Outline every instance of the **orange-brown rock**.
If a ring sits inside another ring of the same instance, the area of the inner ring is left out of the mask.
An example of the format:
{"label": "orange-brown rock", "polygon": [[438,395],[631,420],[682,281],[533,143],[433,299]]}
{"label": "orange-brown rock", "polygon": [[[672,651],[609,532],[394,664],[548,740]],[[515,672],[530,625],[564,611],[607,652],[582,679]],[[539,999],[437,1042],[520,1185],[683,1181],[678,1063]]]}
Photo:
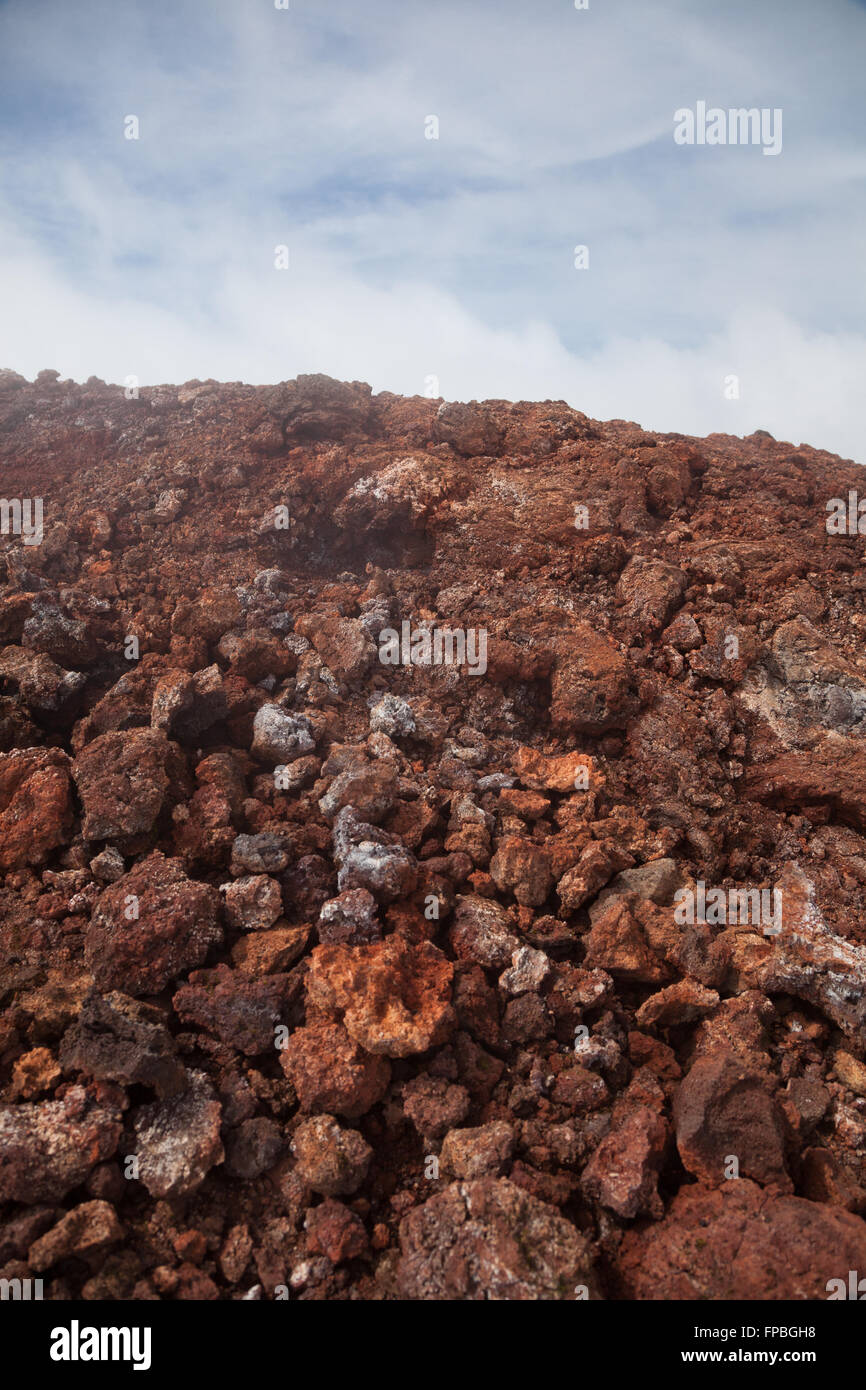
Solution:
{"label": "orange-brown rock", "polygon": [[390,1082],[391,1068],[386,1056],[373,1054],[363,1049],[349,1034],[343,1024],[325,1019],[317,1019],[304,1027],[294,1030],[280,1054],[281,1065],[294,1086],[302,1109],[307,1112],[321,1111],[354,1119],[360,1118],[382,1099]]}
{"label": "orange-brown rock", "polygon": [[680,1190],[663,1222],[627,1233],[617,1258],[617,1273],[624,1297],[635,1299],[732,1300],[822,1300],[828,1297],[830,1281],[866,1267],[866,1227],[858,1216],[793,1196],[781,1196],[764,1191],[747,1179],[726,1183],[714,1191],[696,1184]]}
{"label": "orange-brown rock", "polygon": [[6,871],[44,862],[52,850],[68,842],[72,821],[72,805],[69,774],[70,760],[61,750],[32,748],[0,754],[0,870]]}
{"label": "orange-brown rock", "polygon": [[514,756],[514,769],[522,785],[532,790],[566,793],[575,791],[600,790],[604,785],[604,776],[593,757],[575,751],[561,754],[545,755],[530,747],[519,747]]}
{"label": "orange-brown rock", "polygon": [[[284,1287],[301,1300],[614,1298],[826,1298],[828,1280],[866,1266],[859,1224],[866,1207],[866,706],[864,535],[826,529],[828,501],[864,491],[861,467],[805,444],[719,434],[698,440],[590,418],[566,402],[441,402],[313,376],[264,386],[206,381],[123,389],[0,370],[3,493],[45,499],[43,543],[0,536],[0,1273],[22,1278],[29,1254],[49,1273],[53,1300],[238,1299]],[[404,627],[486,641],[486,662],[380,662],[381,634]],[[701,885],[746,903],[780,892],[776,926],[749,914],[677,916],[682,892]]]}
{"label": "orange-brown rock", "polygon": [[307,985],[308,1000],[317,1008],[341,1017],[348,1034],[368,1052],[392,1057],[409,1057],[444,1041],[453,1025],[451,994],[453,966],[437,947],[426,941],[412,945],[397,935],[372,945],[358,947],[320,946],[313,951]]}

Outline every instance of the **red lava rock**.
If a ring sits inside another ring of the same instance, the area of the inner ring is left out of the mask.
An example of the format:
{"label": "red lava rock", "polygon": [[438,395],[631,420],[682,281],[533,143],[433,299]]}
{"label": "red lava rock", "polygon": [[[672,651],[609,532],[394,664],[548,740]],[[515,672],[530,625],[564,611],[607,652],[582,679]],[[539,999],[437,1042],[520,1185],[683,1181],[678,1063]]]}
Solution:
{"label": "red lava rock", "polygon": [[866,796],[863,789],[866,776],[866,749],[852,740],[828,737],[809,751],[791,751],[749,769],[744,788],[752,799],[820,812],[820,807],[829,807],[837,812],[840,819],[850,821],[861,829],[866,828]]}
{"label": "red lava rock", "polygon": [[639,1107],[624,1115],[614,1126],[595,1151],[583,1172],[582,1185],[586,1194],[625,1219],[632,1219],[642,1213],[658,1218],[663,1215],[664,1206],[657,1190],[657,1181],[664,1157],[669,1129],[660,1116],[648,1107]]}
{"label": "red lava rock", "polygon": [[[10,645],[0,650],[0,676],[6,689],[14,690],[22,710],[31,713],[33,718],[47,727],[66,728],[72,723],[83,702],[86,677],[82,672],[65,670],[44,653]],[[24,720],[21,731],[32,730],[35,739],[39,734],[29,720]]]}
{"label": "red lava rock", "polygon": [[324,1011],[339,1014],[349,1034],[368,1052],[401,1058],[421,1052],[443,1041],[454,1022],[450,1001],[453,967],[441,951],[427,941],[411,945],[398,937],[391,937],[382,942],[360,947],[318,946],[312,954],[307,985],[308,1001]]}
{"label": "red lava rock", "polygon": [[[767,1075],[736,1056],[719,1050],[697,1059],[678,1087],[673,1109],[677,1146],[684,1166],[700,1180],[713,1186],[740,1175],[790,1191],[792,1186],[784,1161],[787,1135],[783,1111],[769,1086]],[[734,1157],[737,1167],[729,1162]]]}
{"label": "red lava rock", "polygon": [[32,748],[0,754],[0,872],[44,862],[53,849],[68,842],[72,821],[72,807],[69,778],[70,759],[60,750]]}
{"label": "red lava rock", "polygon": [[409,896],[417,887],[417,868],[414,856],[401,845],[395,843],[376,827],[358,821],[352,808],[347,806],[338,812],[334,824],[335,859],[339,865],[338,884],[340,893],[357,889],[368,890],[379,902],[388,903]]}
{"label": "red lava rock", "polygon": [[363,383],[341,383],[321,374],[303,374],[293,381],[281,383],[270,391],[271,397],[270,407],[282,422],[282,429],[293,439],[351,439],[356,431],[366,428],[371,412],[370,387]]}
{"label": "red lava rock", "polygon": [[542,847],[527,839],[517,836],[510,836],[499,845],[490,863],[491,876],[500,891],[513,893],[518,903],[527,906],[539,906],[544,903],[553,885],[553,878],[548,857]]}
{"label": "red lava rock", "polygon": [[290,711],[271,703],[263,705],[258,711],[253,722],[253,740],[251,750],[252,756],[272,765],[288,765],[311,753],[316,745],[308,719],[293,716]]}
{"label": "red lava rock", "polygon": [[809,1148],[802,1154],[802,1194],[812,1201],[842,1208],[862,1215],[866,1207],[866,1191],[857,1181],[852,1171],[847,1167],[826,1148]]}
{"label": "red lava rock", "polygon": [[232,1177],[250,1180],[266,1172],[275,1165],[283,1150],[283,1139],[280,1129],[274,1121],[262,1116],[248,1119],[229,1134],[226,1143],[224,1171]]}
{"label": "red lava rock", "polygon": [[588,755],[576,752],[545,756],[530,747],[521,747],[515,752],[513,764],[516,775],[524,786],[532,790],[570,793],[576,790],[594,791],[603,789],[605,778],[594,758]]}
{"label": "red lava rock", "polygon": [[356,528],[386,531],[396,524],[411,530],[420,530],[444,495],[441,475],[444,470],[439,460],[424,455],[397,459],[370,477],[362,477],[349,489],[334,513],[334,519],[344,529]]}
{"label": "red lava rock", "polygon": [[576,623],[567,637],[560,638],[557,647],[557,660],[551,684],[550,718],[553,725],[560,733],[599,735],[612,729],[623,728],[636,707],[631,670],[625,658],[610,639],[594,631],[587,623]]}
{"label": "red lava rock", "polygon": [[226,885],[225,892],[226,917],[230,925],[236,929],[252,931],[266,929],[272,926],[282,914],[282,893],[279,883],[267,875],[248,875]]}
{"label": "red lava rock", "polygon": [[473,1182],[456,1182],[404,1217],[400,1227],[401,1256],[397,1277],[400,1296],[412,1300],[438,1301],[447,1300],[566,1300],[599,1296],[589,1249],[583,1237],[558,1212],[505,1179],[483,1178]]}
{"label": "red lava rock", "polygon": [[232,846],[231,872],[239,876],[265,876],[279,872],[287,867],[291,856],[291,839],[283,830],[264,831],[250,835],[245,834],[239,835],[234,839]]}
{"label": "red lava rock", "polygon": [[238,621],[241,615],[240,603],[235,593],[229,588],[215,587],[206,590],[196,601],[178,606],[172,619],[172,632],[190,636],[200,636],[206,643],[213,643]]}
{"label": "red lava rock", "polygon": [[[331,819],[344,807],[350,807],[367,822],[378,823],[392,810],[397,800],[398,778],[394,768],[386,764],[364,765],[343,769],[333,780],[324,796],[320,798],[319,805],[323,815]],[[323,769],[324,775],[328,767],[327,763]]]}
{"label": "red lava rock", "polygon": [[310,1210],[305,1221],[307,1236],[307,1248],[310,1254],[324,1254],[335,1266],[363,1255],[369,1245],[363,1223],[357,1215],[336,1199],[326,1198],[320,1205]]}
{"label": "red lava rock", "polygon": [[557,891],[564,913],[574,912],[589,899],[595,896],[617,870],[622,867],[622,855],[608,850],[598,842],[591,842],[581,853],[576,865],[558,881]]}
{"label": "red lava rock", "polygon": [[60,1078],[60,1070],[52,1053],[47,1048],[41,1047],[32,1050],[18,1058],[12,1070],[11,1099],[33,1100],[47,1091],[52,1091]]}
{"label": "red lava rock", "polygon": [[376,900],[366,889],[356,889],[345,892],[323,904],[319,916],[318,928],[319,942],[324,945],[366,945],[381,939],[382,929],[378,918]]}
{"label": "red lava rock", "polygon": [[550,961],[544,952],[523,946],[513,953],[511,967],[502,973],[498,981],[500,989],[508,994],[516,995],[538,991],[550,973]]}
{"label": "red lava rock", "polygon": [[552,1092],[554,1100],[571,1111],[590,1110],[599,1108],[605,1104],[609,1096],[609,1091],[602,1077],[595,1074],[580,1065],[575,1065],[560,1072],[555,1081]]}
{"label": "red lava rock", "polygon": [[341,1023],[318,1020],[293,1031],[280,1055],[281,1065],[294,1086],[303,1111],[326,1111],[350,1119],[359,1119],[384,1097],[391,1078],[391,1068],[387,1057],[369,1054],[351,1038]]}
{"label": "red lava rock", "polygon": [[460,1180],[471,1181],[487,1176],[497,1177],[503,1175],[509,1166],[515,1148],[515,1137],[513,1127],[499,1120],[475,1128],[463,1129],[452,1129],[446,1134],[442,1145],[441,1158],[441,1170],[449,1176]]}
{"label": "red lava rock", "polygon": [[513,1044],[539,1042],[550,1036],[554,1030],[554,1020],[546,1003],[537,994],[528,993],[510,1001],[504,1011],[501,1030],[502,1038]]}
{"label": "red lava rock", "polygon": [[82,1182],[97,1164],[112,1156],[117,1147],[121,1131],[120,1116],[116,1110],[94,1101],[84,1087],[76,1086],[67,1091],[62,1100],[0,1107],[0,1200],[33,1203],[58,1201]]}
{"label": "red lava rock", "polygon": [[196,1025],[219,1038],[228,1045],[249,1056],[269,1051],[274,1047],[276,1027],[282,1022],[292,996],[292,982],[288,975],[272,974],[256,979],[221,965],[211,970],[193,971],[189,977],[190,983],[177,990],[173,998],[173,1006],[182,1022]]}
{"label": "red lava rock", "polygon": [[158,729],[137,729],[119,733],[106,733],[96,738],[81,751],[73,764],[72,773],[84,807],[83,833],[86,840],[124,838],[148,833],[153,827],[165,803],[171,782],[171,764],[181,756],[179,748],[168,740],[164,732]]}
{"label": "red lava rock", "polygon": [[[0,1273],[15,1279],[44,1259],[54,1300],[272,1298],[281,1284],[303,1299],[597,1297],[589,1249],[603,1251],[605,1291],[618,1298],[827,1297],[826,1282],[864,1265],[857,1222],[866,1208],[866,693],[861,536],[826,529],[827,502],[864,489],[857,465],[762,433],[697,440],[589,418],[561,401],[441,403],[313,376],[262,387],[212,381],[143,388],[133,401],[114,385],[0,371],[4,492],[46,501],[42,544],[2,537],[0,633]],[[480,660],[383,663],[406,624]],[[745,908],[681,917],[682,893],[700,885]],[[778,891],[782,910],[773,931],[748,905]],[[444,1182],[426,1174],[438,1152]]]}
{"label": "red lava rock", "polygon": [[590,968],[599,968],[614,976],[630,981],[655,985],[663,984],[670,977],[671,971],[652,949],[639,914],[634,909],[634,902],[626,899],[613,898],[595,919],[588,937],[584,964]]}
{"label": "red lava rock", "polygon": [[364,676],[376,658],[376,649],[369,635],[359,621],[332,615],[319,622],[310,634],[311,640],[323,662],[339,680],[356,681]]}
{"label": "red lava rock", "polygon": [[499,1004],[496,992],[487,983],[480,967],[470,965],[459,970],[455,977],[453,1004],[458,1025],[482,1043],[491,1046],[497,1046],[499,1031]]}
{"label": "red lava rock", "polygon": [[152,728],[163,730],[171,739],[192,740],[227,716],[228,704],[218,665],[213,665],[192,674],[185,671],[171,671],[162,676],[154,688],[151,721]]}
{"label": "red lava rock", "polygon": [[86,1259],[102,1257],[108,1248],[123,1239],[124,1231],[112,1206],[107,1201],[96,1200],[83,1203],[69,1212],[50,1230],[32,1245],[28,1253],[28,1265],[39,1274],[72,1255]]}
{"label": "red lava rock", "polygon": [[332,1116],[323,1114],[301,1121],[294,1133],[291,1146],[297,1162],[297,1171],[301,1180],[316,1192],[329,1196],[348,1195],[356,1191],[365,1178],[372,1156],[371,1148],[357,1131],[342,1128]]}
{"label": "red lava rock", "polygon": [[465,456],[496,455],[505,431],[491,412],[475,401],[468,403],[445,403],[439,408],[433,424],[433,435],[437,440],[449,444],[460,454]]}
{"label": "red lava rock", "polygon": [[802,1300],[827,1298],[830,1279],[847,1279],[847,1270],[863,1268],[866,1257],[866,1228],[860,1217],[796,1197],[765,1193],[754,1183],[741,1178],[712,1191],[699,1185],[685,1187],[677,1194],[663,1222],[625,1234],[616,1266],[625,1297],[654,1300]]}
{"label": "red lava rock", "polygon": [[222,637],[217,648],[218,654],[228,662],[232,671],[242,676],[248,681],[256,684],[270,676],[287,676],[297,663],[292,659],[293,654],[272,634],[265,629],[254,629],[244,634],[229,632]]}
{"label": "red lava rock", "polygon": [[683,600],[687,584],[686,576],[673,565],[636,556],[631,559],[619,578],[616,588],[616,596],[622,605],[626,616],[635,621],[636,630],[640,632],[654,631],[666,625]]}
{"label": "red lava rock", "polygon": [[277,926],[270,930],[258,930],[237,942],[232,948],[232,961],[238,970],[250,975],[257,976],[265,974],[284,973],[302,956],[310,938],[311,932],[309,926]]}
{"label": "red lava rock", "polygon": [[182,1261],[195,1265],[199,1265],[207,1252],[207,1240],[201,1231],[190,1230],[181,1233],[172,1242],[175,1252]]}
{"label": "red lava rock", "polygon": [[65,1071],[76,1070],[96,1079],[116,1081],[124,1085],[141,1084],[153,1087],[162,1098],[175,1094],[185,1086],[185,1071],[175,1054],[174,1041],[166,1028],[148,1018],[143,1010],[139,1012],[133,1000],[119,993],[102,997],[95,993],[88,996],[75,1022],[66,1032],[61,1045],[60,1060]]}
{"label": "red lava rock", "polygon": [[512,931],[512,922],[505,910],[494,900],[475,895],[466,895],[457,897],[453,925],[450,931],[451,946],[460,959],[473,961],[487,968],[503,969],[510,963],[513,953],[520,947],[520,938]]}
{"label": "red lava rock", "polygon": [[[782,925],[778,936],[769,938],[749,932],[729,930],[722,935],[730,940],[731,958],[730,979],[738,989],[758,988],[771,994],[782,993],[795,995],[818,1007],[847,1033],[861,1037],[866,1024],[866,948],[842,938],[829,929],[814,899],[814,887],[797,865],[786,865],[779,878],[779,890],[782,895]],[[846,981],[844,989],[839,988],[840,976]]]}
{"label": "red lava rock", "polygon": [[211,948],[223,939],[219,920],[219,896],[212,887],[187,878],[177,860],[168,859],[156,851],[104,891],[97,902],[86,935],[86,956],[96,984],[103,989],[119,989],[133,995],[155,994],[182,970],[200,965]]}
{"label": "red lava rock", "polygon": [[719,1002],[719,994],[714,990],[708,990],[696,981],[686,979],[669,986],[648,998],[636,1012],[635,1019],[640,1027],[657,1027],[666,1028],[699,1019]]}
{"label": "red lava rock", "polygon": [[515,788],[504,788],[499,795],[499,811],[510,813],[529,821],[542,821],[550,808],[550,800],[533,791],[522,791]]}
{"label": "red lava rock", "polygon": [[229,1231],[219,1256],[220,1267],[227,1281],[231,1284],[236,1284],[241,1280],[248,1265],[253,1246],[252,1238],[246,1225],[239,1224],[232,1227]]}
{"label": "red lava rock", "polygon": [[413,1124],[426,1145],[437,1144],[443,1136],[466,1118],[470,1109],[470,1098],[465,1086],[451,1083],[445,1078],[423,1075],[405,1084],[402,1089],[404,1111]]}

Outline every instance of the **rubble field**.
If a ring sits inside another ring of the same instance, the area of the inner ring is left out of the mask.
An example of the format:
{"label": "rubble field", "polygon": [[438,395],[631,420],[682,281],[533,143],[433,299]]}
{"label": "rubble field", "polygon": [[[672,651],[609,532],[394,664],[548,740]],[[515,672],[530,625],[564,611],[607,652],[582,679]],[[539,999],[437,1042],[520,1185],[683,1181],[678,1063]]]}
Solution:
{"label": "rubble field", "polygon": [[[0,1280],[40,1280],[47,1300],[334,1300],[821,1299],[866,1263],[866,584],[854,462],[758,434],[697,439],[591,419],[562,402],[445,404],[311,375],[267,388],[211,381],[133,390],[41,372],[33,384],[7,369],[0,387]],[[854,526],[827,528],[833,498]]]}

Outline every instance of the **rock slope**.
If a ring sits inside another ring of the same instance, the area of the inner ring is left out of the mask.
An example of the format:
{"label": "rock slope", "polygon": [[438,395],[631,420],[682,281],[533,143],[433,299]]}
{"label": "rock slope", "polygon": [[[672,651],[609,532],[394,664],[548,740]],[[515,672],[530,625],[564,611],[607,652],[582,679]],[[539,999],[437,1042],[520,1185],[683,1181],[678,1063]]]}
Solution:
{"label": "rock slope", "polygon": [[[812,1299],[866,1266],[866,586],[854,464],[768,436],[691,438],[591,419],[561,402],[444,404],[311,376],[265,388],[209,381],[134,390],[0,372],[0,1279],[42,1277],[50,1299]],[[839,498],[848,528],[829,527]]]}

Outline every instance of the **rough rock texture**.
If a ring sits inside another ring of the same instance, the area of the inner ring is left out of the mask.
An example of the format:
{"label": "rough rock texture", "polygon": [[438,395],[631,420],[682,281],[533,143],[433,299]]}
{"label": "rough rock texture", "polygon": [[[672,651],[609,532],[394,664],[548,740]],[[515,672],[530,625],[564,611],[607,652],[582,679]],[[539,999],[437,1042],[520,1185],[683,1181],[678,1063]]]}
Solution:
{"label": "rough rock texture", "polygon": [[685,1187],[676,1197],[663,1223],[627,1233],[623,1242],[619,1270],[625,1296],[642,1299],[797,1300],[827,1298],[829,1280],[848,1278],[848,1271],[861,1269],[866,1259],[866,1224],[857,1216],[796,1197],[782,1197],[763,1192],[752,1182],[742,1181],[713,1192],[699,1186]]}
{"label": "rough rock texture", "polygon": [[398,1271],[398,1286],[403,1298],[439,1301],[458,1299],[512,1300],[574,1300],[581,1285],[590,1297],[597,1295],[591,1256],[584,1238],[555,1209],[505,1179],[482,1178],[474,1182],[455,1183],[403,1219],[400,1230],[401,1259]]}
{"label": "rough rock texture", "polygon": [[85,938],[85,956],[98,986],[107,989],[124,989],[132,995],[154,994],[179,972],[201,964],[211,946],[221,942],[223,932],[219,924],[219,897],[214,887],[188,879],[178,860],[166,859],[157,850],[104,891],[95,902]]}
{"label": "rough rock texture", "polygon": [[68,759],[60,750],[35,748],[0,754],[0,870],[6,871],[44,862],[55,848],[66,843],[72,822],[72,808],[69,784]]}
{"label": "rough rock texture", "polygon": [[73,765],[73,775],[83,807],[82,834],[87,841],[131,837],[151,830],[164,804],[170,785],[168,766],[173,753],[180,752],[167,738],[162,729],[134,730],[127,733],[107,733],[96,738],[81,752]]}
{"label": "rough rock texture", "polygon": [[302,1111],[321,1110],[354,1119],[359,1118],[385,1097],[391,1075],[391,1068],[387,1058],[369,1053],[355,1042],[340,1023],[318,1021],[293,1031],[280,1058],[284,1070],[294,1086]]}
{"label": "rough rock texture", "polygon": [[61,1260],[73,1256],[90,1260],[99,1259],[108,1247],[123,1239],[123,1229],[112,1206],[103,1199],[82,1203],[64,1216],[54,1227],[31,1246],[27,1256],[29,1266],[38,1272],[48,1269]]}
{"label": "rough rock texture", "polygon": [[333,1116],[324,1114],[302,1120],[295,1131],[292,1143],[292,1149],[298,1163],[298,1176],[316,1192],[330,1197],[354,1193],[364,1180],[373,1153],[358,1131],[342,1129]]}
{"label": "rough rock texture", "polygon": [[115,1152],[120,1135],[119,1113],[116,1109],[99,1104],[81,1087],[72,1087],[61,1100],[4,1107],[0,1108],[0,1199],[28,1203],[58,1201],[83,1181],[94,1167]]}
{"label": "rough rock texture", "polygon": [[195,1191],[209,1170],[223,1159],[224,1153],[220,1137],[221,1106],[207,1077],[201,1072],[189,1073],[187,1089],[171,1099],[142,1106],[136,1116],[135,1127],[138,1176],[152,1196],[160,1198],[183,1195]]}
{"label": "rough rock texture", "polygon": [[446,1038],[452,1019],[450,996],[453,967],[440,950],[428,942],[409,943],[397,935],[369,946],[319,946],[312,954],[307,982],[307,996],[312,1006],[341,1018],[349,1035],[370,1054],[403,1057],[422,1052]]}
{"label": "rough rock texture", "polygon": [[174,1040],[166,1028],[148,1018],[145,1010],[137,1008],[135,1001],[121,994],[102,996],[95,993],[87,998],[76,1020],[64,1034],[59,1054],[64,1071],[79,1071],[98,1080],[112,1080],[124,1085],[142,1084],[153,1088],[163,1097],[175,1094],[185,1086],[184,1069],[175,1054]]}
{"label": "rough rock texture", "polygon": [[563,403],[434,402],[313,376],[265,387],[199,381],[140,389],[0,372],[3,495],[44,498],[43,544],[0,534],[0,1277],[43,1276],[48,1299],[271,1298],[282,1285],[297,1299],[826,1298],[828,1280],[866,1269],[866,535],[827,532],[828,503],[864,486],[854,464],[767,436],[690,438],[593,420]]}

